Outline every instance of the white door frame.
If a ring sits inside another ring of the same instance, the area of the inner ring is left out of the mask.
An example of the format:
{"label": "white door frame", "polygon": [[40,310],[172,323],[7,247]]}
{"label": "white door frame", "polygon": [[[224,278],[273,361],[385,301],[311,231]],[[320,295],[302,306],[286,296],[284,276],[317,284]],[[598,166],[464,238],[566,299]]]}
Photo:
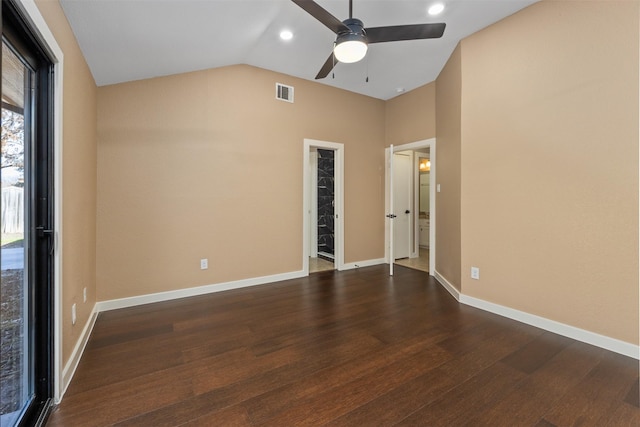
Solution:
{"label": "white door frame", "polygon": [[[436,235],[435,231],[436,225],[436,199],[435,195],[436,191],[436,138],[423,140],[396,146],[392,145],[385,149],[386,167],[385,179],[386,183],[385,188],[385,206],[390,206],[390,165],[391,153],[408,150],[415,150],[425,148],[429,148],[430,152],[430,160],[431,164],[430,169],[430,219],[429,224],[430,228],[429,233],[429,273],[432,277],[435,271],[436,259]],[[393,239],[390,224],[390,219],[387,217],[385,221],[385,261],[391,265],[394,263],[390,258],[390,245]]]}
{"label": "white door frame", "polygon": [[[418,152],[414,152],[414,171],[418,171],[414,175],[414,187],[417,191],[414,191],[414,199],[413,203],[415,208],[414,211],[418,214],[413,217],[414,223],[414,245],[413,245],[411,258],[419,257],[419,237],[420,233],[419,226],[419,216],[420,208],[419,210],[420,194],[420,177],[419,166],[421,158],[429,158],[430,162],[430,155],[425,155],[425,153]],[[430,204],[431,202],[431,182],[429,183],[430,189]]]}
{"label": "white door frame", "polygon": [[334,253],[335,257],[334,261],[336,270],[344,270],[344,145],[339,143],[309,139],[304,139],[303,160],[303,260],[303,272],[305,276],[309,274],[310,237],[311,205],[311,172],[310,164],[312,148],[330,150],[335,151],[334,166],[334,213],[335,217],[334,224]]}
{"label": "white door frame", "polygon": [[[65,369],[63,357],[63,318],[62,307],[63,279],[62,275],[63,255],[62,241],[63,229],[63,200],[62,196],[63,184],[62,180],[63,128],[63,87],[64,57],[63,52],[48,26],[34,0],[20,0],[17,5],[27,21],[32,25],[32,29],[37,30],[36,38],[48,52],[53,63],[54,70],[53,93],[53,124],[54,176],[54,246],[53,309],[53,397],[54,403],[59,403],[69,383],[75,369],[72,365],[73,359],[68,362],[66,367],[71,369]],[[80,343],[75,348],[79,347]]]}
{"label": "white door frame", "polygon": [[310,204],[309,208],[310,212],[310,221],[308,225],[309,237],[309,256],[315,258],[318,256],[318,229],[317,231],[318,213],[317,186],[318,172],[318,153],[316,147],[310,147],[310,161],[309,165],[310,193],[309,200]]}

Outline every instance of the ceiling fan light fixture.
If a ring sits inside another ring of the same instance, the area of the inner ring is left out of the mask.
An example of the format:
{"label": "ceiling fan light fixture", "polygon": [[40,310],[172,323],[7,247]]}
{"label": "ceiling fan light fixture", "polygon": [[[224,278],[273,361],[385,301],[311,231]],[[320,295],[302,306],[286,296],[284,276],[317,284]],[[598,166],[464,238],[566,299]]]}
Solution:
{"label": "ceiling fan light fixture", "polygon": [[339,36],[334,49],[334,55],[339,62],[346,63],[354,63],[363,59],[367,52],[368,46],[365,41],[360,38],[346,39],[341,40]]}
{"label": "ceiling fan light fixture", "polygon": [[339,33],[334,46],[334,55],[339,62],[346,63],[354,63],[363,59],[367,52],[368,48],[368,41],[364,30],[362,21],[354,18],[349,18],[343,22],[348,29],[349,30]]}

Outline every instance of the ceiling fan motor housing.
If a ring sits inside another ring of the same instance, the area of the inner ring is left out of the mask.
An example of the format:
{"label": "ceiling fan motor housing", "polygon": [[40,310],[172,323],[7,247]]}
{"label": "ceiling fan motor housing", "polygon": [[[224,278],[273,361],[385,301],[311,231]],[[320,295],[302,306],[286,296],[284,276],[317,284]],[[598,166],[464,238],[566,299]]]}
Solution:
{"label": "ceiling fan motor housing", "polygon": [[343,41],[352,40],[356,40],[368,43],[366,36],[366,30],[364,29],[364,25],[362,21],[358,19],[354,18],[350,18],[343,21],[343,23],[349,30],[340,31],[337,38],[336,43],[338,44]]}

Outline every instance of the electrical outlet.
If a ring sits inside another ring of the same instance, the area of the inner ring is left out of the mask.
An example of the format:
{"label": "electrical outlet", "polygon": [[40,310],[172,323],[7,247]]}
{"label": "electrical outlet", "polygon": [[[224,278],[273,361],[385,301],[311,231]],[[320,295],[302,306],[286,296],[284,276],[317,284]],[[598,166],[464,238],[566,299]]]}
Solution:
{"label": "electrical outlet", "polygon": [[481,279],[480,278],[480,271],[478,267],[471,267],[471,278],[477,280]]}
{"label": "electrical outlet", "polygon": [[440,184],[437,184],[436,187],[436,191],[439,193],[441,190]]}
{"label": "electrical outlet", "polygon": [[200,266],[201,270],[205,270],[208,269],[208,259],[201,259],[200,262]]}
{"label": "electrical outlet", "polygon": [[74,325],[76,324],[77,316],[76,309],[76,305],[75,302],[72,306],[71,315],[72,325]]}
{"label": "electrical outlet", "polygon": [[85,286],[83,289],[83,302],[86,303],[87,301],[87,289]]}

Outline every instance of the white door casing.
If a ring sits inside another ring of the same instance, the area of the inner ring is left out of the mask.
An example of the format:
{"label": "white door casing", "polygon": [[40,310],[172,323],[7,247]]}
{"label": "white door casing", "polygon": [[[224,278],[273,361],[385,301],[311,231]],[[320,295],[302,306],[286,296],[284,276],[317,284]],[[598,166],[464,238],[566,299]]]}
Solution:
{"label": "white door casing", "polygon": [[62,343],[63,331],[63,294],[63,241],[61,237],[63,233],[63,199],[62,195],[63,185],[62,162],[63,134],[64,54],[53,35],[34,0],[20,0],[19,4],[26,20],[30,22],[37,31],[35,37],[44,49],[48,51],[50,58],[54,64],[53,83],[53,134],[54,178],[54,231],[54,276],[53,303],[54,307],[53,344],[53,399],[56,404],[60,402],[69,383],[76,365],[72,359],[65,364],[63,357]]}
{"label": "white door casing", "polygon": [[318,199],[317,201],[318,193],[317,189],[318,175],[318,155],[317,148],[311,146],[310,153],[309,175],[310,183],[310,214],[309,231],[310,235],[309,244],[309,256],[314,258],[318,256],[318,231],[317,227],[318,217]]}
{"label": "white door casing", "polygon": [[385,205],[387,209],[387,217],[385,223],[385,261],[389,263],[390,267],[390,275],[393,275],[393,252],[394,250],[392,226],[393,220],[389,217],[393,203],[393,163],[391,160],[393,153],[402,151],[429,148],[431,166],[430,167],[430,209],[429,232],[429,274],[433,276],[435,271],[436,261],[436,222],[437,218],[436,211],[437,161],[436,158],[436,141],[434,137],[430,139],[404,144],[397,146],[391,145],[385,151],[386,164],[385,185]]}
{"label": "white door casing", "polygon": [[335,154],[334,165],[334,254],[335,255],[334,262],[336,270],[344,270],[344,145],[340,143],[329,142],[310,139],[304,139],[303,156],[303,249],[303,273],[308,276],[309,272],[310,242],[311,238],[310,226],[312,213],[311,210],[311,152],[315,149],[333,150]]}

